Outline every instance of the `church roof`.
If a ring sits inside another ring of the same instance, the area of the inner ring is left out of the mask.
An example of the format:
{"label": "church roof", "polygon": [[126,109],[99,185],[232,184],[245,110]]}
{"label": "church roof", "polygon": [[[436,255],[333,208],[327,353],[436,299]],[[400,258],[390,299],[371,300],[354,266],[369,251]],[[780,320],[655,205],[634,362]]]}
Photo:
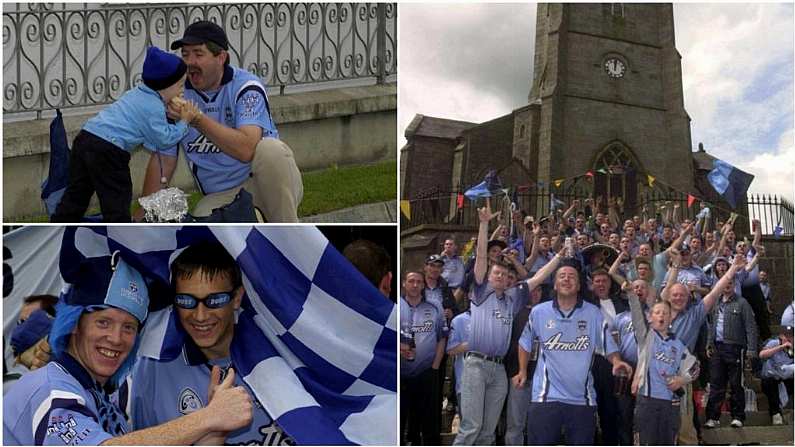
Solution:
{"label": "church roof", "polygon": [[693,164],[694,168],[698,170],[708,170],[708,171],[713,169],[713,162],[718,159],[711,155],[702,149],[696,152],[692,152]]}
{"label": "church roof", "polygon": [[405,136],[407,139],[413,136],[422,136],[449,139],[455,139],[459,137],[461,132],[476,125],[476,123],[467,122],[427,116],[417,114],[405,131]]}

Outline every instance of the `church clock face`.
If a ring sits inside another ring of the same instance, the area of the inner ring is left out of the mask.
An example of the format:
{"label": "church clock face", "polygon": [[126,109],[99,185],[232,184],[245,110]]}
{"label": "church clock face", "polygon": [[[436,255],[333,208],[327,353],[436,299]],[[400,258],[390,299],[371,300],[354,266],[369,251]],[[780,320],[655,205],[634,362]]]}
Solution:
{"label": "church clock face", "polygon": [[604,64],[604,68],[607,75],[611,77],[616,79],[621,78],[625,75],[626,69],[626,64],[618,58],[610,57],[605,60]]}

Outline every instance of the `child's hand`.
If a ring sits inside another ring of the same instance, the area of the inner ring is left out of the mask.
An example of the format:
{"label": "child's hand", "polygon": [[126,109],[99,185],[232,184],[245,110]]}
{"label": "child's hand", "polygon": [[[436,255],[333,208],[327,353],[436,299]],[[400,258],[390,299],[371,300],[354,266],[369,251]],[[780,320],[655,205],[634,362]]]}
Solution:
{"label": "child's hand", "polygon": [[201,114],[196,104],[190,101],[186,101],[182,107],[180,113],[180,118],[188,124],[192,124]]}
{"label": "child's hand", "polygon": [[167,104],[167,109],[166,107],[167,116],[172,119],[177,120],[181,119],[181,112],[182,108],[186,102],[182,97],[174,96]]}

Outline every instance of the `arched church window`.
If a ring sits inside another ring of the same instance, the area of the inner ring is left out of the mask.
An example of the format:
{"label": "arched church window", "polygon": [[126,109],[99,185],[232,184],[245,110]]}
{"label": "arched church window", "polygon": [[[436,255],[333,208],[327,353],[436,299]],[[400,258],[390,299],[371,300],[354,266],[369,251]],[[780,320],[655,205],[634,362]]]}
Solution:
{"label": "arched church window", "polygon": [[611,3],[611,15],[623,18],[624,16],[624,4],[622,3]]}

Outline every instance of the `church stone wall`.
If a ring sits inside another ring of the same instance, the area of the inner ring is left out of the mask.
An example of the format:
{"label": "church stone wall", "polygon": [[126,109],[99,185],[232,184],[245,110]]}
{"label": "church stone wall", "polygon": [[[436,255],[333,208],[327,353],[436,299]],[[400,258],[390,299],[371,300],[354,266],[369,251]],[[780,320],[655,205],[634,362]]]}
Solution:
{"label": "church stone wall", "polygon": [[486,172],[491,169],[498,169],[508,164],[512,160],[514,117],[510,114],[474,127],[464,132],[464,137],[467,142],[467,154],[464,161],[466,168],[463,180],[465,187],[481,182]]}
{"label": "church stone wall", "polygon": [[411,155],[406,158],[409,164],[405,167],[408,175],[405,182],[406,191],[402,194],[404,198],[414,198],[420,193],[435,187],[440,191],[449,191],[453,165],[453,151],[456,145],[455,140],[414,136],[410,144],[416,149],[411,151]]}

